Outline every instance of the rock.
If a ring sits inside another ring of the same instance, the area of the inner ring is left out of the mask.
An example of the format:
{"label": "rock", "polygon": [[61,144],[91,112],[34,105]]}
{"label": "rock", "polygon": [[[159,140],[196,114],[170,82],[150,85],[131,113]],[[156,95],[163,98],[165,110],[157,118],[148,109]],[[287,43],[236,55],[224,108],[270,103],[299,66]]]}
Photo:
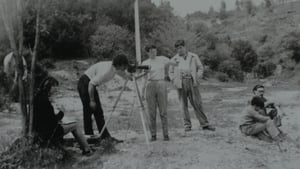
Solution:
{"label": "rock", "polygon": [[56,78],[60,78],[66,80],[71,80],[72,79],[72,75],[68,72],[64,70],[57,70],[59,71],[54,71],[50,73],[50,75]]}
{"label": "rock", "polygon": [[87,61],[83,60],[76,60],[75,63],[86,65],[90,65],[89,64]]}

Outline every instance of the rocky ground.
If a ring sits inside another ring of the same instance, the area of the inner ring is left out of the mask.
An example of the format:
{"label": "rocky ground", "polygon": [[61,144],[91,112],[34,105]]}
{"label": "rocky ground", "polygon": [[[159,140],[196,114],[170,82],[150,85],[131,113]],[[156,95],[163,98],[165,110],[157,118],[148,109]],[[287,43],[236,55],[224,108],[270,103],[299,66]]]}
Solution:
{"label": "rocky ground", "polygon": [[[130,83],[127,90],[123,94],[115,112],[112,115],[108,127],[112,135],[120,139],[125,139],[124,143],[117,145],[115,150],[103,154],[98,151],[91,157],[82,157],[78,149],[68,148],[74,152],[74,159],[68,163],[64,164],[63,168],[81,168],[90,169],[94,168],[113,169],[200,169],[298,169],[300,165],[300,149],[295,145],[300,143],[300,93],[299,86],[291,84],[282,80],[278,81],[270,80],[260,81],[250,80],[245,83],[222,83],[211,80],[203,81],[200,89],[202,94],[204,109],[211,123],[218,129],[214,132],[199,130],[199,124],[194,115],[192,107],[190,107],[193,127],[191,132],[185,133],[182,124],[182,113],[178,110],[180,109],[176,92],[171,86],[169,93],[169,109],[168,113],[170,136],[171,140],[167,142],[162,140],[162,134],[160,128],[160,121],[158,115],[158,140],[147,145],[145,141],[140,115],[141,109],[135,96],[135,91],[132,84]],[[291,139],[283,143],[281,149],[286,149],[286,151],[281,151],[277,145],[263,142],[252,138],[243,136],[238,129],[238,124],[242,109],[244,108],[252,94],[252,86],[258,83],[266,84],[266,96],[270,99],[282,105],[282,109],[286,116],[284,116],[282,130],[290,135]],[[84,68],[88,66],[88,62],[84,61],[73,61],[69,69],[61,69],[65,63],[58,64],[56,69],[50,72],[61,81],[60,87],[53,100],[55,107],[66,110],[65,121],[78,120],[82,125],[82,106],[76,88],[76,82]],[[4,151],[11,141],[19,134],[21,115],[13,110],[9,112],[0,112],[0,128],[0,151]],[[106,118],[110,117],[110,112],[122,85],[124,82],[117,77],[114,81],[99,89],[102,104],[105,111]]]}

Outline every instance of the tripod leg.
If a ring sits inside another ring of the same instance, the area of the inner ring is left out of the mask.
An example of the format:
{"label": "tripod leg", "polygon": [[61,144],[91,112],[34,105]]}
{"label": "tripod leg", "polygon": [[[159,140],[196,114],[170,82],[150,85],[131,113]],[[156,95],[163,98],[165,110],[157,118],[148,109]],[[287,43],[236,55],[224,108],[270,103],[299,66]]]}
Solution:
{"label": "tripod leg", "polygon": [[126,80],[122,88],[122,89],[119,94],[113,106],[113,108],[107,120],[106,120],[104,125],[101,130],[99,138],[100,136],[100,139],[102,135],[104,131],[104,130],[107,126],[109,122],[112,117],[113,112],[114,112],[121,97],[121,96],[125,89],[127,85],[128,81],[129,80]]}
{"label": "tripod leg", "polygon": [[149,146],[149,140],[147,131],[145,122],[144,118],[145,110],[144,104],[143,104],[139,89],[136,81],[135,77],[133,77],[133,80],[135,84],[134,84],[135,86],[137,95],[142,109],[142,112],[140,111],[139,110],[140,114],[142,123],[145,137],[147,146]]}

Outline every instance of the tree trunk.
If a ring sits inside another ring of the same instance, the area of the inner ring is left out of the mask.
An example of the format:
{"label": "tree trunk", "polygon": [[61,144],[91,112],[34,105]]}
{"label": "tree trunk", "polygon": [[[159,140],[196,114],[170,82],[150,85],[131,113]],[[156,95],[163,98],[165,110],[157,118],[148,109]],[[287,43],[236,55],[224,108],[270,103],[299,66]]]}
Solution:
{"label": "tree trunk", "polygon": [[[28,133],[28,123],[27,106],[26,100],[23,80],[23,76],[24,70],[22,57],[23,45],[23,35],[22,14],[22,0],[11,1],[9,0],[1,0],[0,8],[2,18],[8,38],[9,38],[10,45],[14,53],[15,61],[16,59],[17,80],[19,92],[19,99],[22,117],[22,133],[25,137]],[[13,15],[11,10],[10,12],[8,7],[11,7],[15,9],[16,15]],[[15,38],[16,34],[18,40],[18,45]],[[18,34],[13,33],[15,32]],[[16,23],[13,22],[16,21]],[[16,27],[13,26],[16,25]]]}
{"label": "tree trunk", "polygon": [[29,129],[29,135],[32,136],[33,132],[33,120],[34,110],[34,95],[35,77],[35,70],[37,54],[37,49],[39,42],[39,33],[40,15],[40,0],[38,0],[38,5],[36,17],[36,26],[35,39],[35,43],[32,55],[31,70],[31,75],[30,92],[30,112]]}

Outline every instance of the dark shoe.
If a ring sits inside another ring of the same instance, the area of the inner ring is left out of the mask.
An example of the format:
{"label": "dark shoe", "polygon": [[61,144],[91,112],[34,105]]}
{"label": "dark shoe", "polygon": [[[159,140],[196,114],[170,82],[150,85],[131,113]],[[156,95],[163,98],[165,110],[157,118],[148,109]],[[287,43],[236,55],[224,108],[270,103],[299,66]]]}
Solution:
{"label": "dark shoe", "polygon": [[210,125],[202,127],[203,130],[215,131],[216,129],[216,128]]}
{"label": "dark shoe", "polygon": [[156,141],[157,139],[157,137],[156,136],[152,136],[150,140],[151,141]]}
{"label": "dark shoe", "polygon": [[118,144],[119,143],[123,143],[125,141],[117,139],[113,137],[108,138],[114,143]]}
{"label": "dark shoe", "polygon": [[169,141],[170,140],[169,136],[164,136],[164,141]]}

